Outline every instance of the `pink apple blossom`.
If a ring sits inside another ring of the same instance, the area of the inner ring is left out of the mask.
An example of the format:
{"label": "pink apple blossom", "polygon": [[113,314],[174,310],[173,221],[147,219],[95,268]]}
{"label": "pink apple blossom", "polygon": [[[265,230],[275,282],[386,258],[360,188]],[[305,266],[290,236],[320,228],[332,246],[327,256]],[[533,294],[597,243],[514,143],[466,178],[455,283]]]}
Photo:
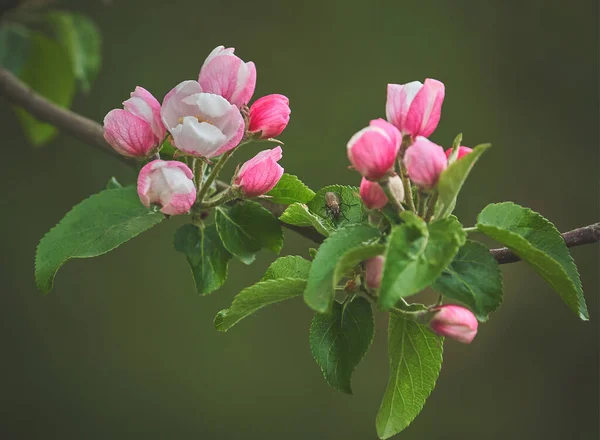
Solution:
{"label": "pink apple blossom", "polygon": [[222,154],[236,147],[243,137],[245,125],[244,120],[238,108],[230,103],[223,97],[212,93],[204,93],[198,82],[189,80],[179,84],[165,96],[161,112],[162,120],[173,137],[174,144],[176,148],[192,156],[211,158]]}
{"label": "pink apple blossom", "polygon": [[451,338],[463,343],[469,343],[473,340],[477,333],[478,327],[478,321],[472,312],[466,308],[455,305],[444,305],[434,309],[435,313],[429,324],[432,330],[439,335]]}
{"label": "pink apple blossom", "polygon": [[152,204],[161,205],[160,211],[168,215],[175,215],[184,214],[188,212],[194,203],[196,198],[196,189],[193,180],[193,173],[184,163],[177,161],[172,161],[154,160],[143,167],[139,173],[137,185],[138,194],[142,203],[148,207]]}
{"label": "pink apple blossom", "polygon": [[282,150],[279,146],[273,149],[261,151],[254,157],[243,164],[238,173],[234,181],[234,185],[238,187],[246,197],[255,197],[266,193],[272,189],[278,182],[283,174],[284,170],[277,162],[282,158]]}
{"label": "pink apple blossom", "polygon": [[377,182],[373,182],[363,177],[361,181],[359,192],[364,205],[370,209],[381,209],[388,203],[388,199],[384,191],[381,187]]}
{"label": "pink apple blossom", "polygon": [[239,107],[248,104],[254,92],[256,81],[256,69],[253,62],[244,62],[234,54],[234,48],[224,48],[224,46],[218,46],[207,57],[200,71],[198,81],[205,92],[220,95],[232,104]]}
{"label": "pink apple blossom", "polygon": [[289,100],[286,96],[278,94],[272,94],[260,98],[251,105],[249,111],[249,131],[256,133],[260,132],[260,138],[264,139],[276,137],[285,129],[289,121],[291,111],[289,105]]}
{"label": "pink apple blossom", "polygon": [[147,157],[161,143],[165,136],[165,128],[160,117],[160,104],[152,94],[145,89],[138,86],[129,99],[124,102],[124,110],[118,109],[111,110],[104,118],[104,138],[116,151],[125,156],[132,157]]}
{"label": "pink apple blossom", "polygon": [[445,87],[442,82],[432,79],[426,79],[424,84],[416,81],[401,85],[397,84],[388,84],[387,94],[386,113],[387,120],[399,129],[403,135],[418,136],[429,136],[437,127],[441,114],[441,109],[445,94]]}
{"label": "pink apple blossom", "polygon": [[[459,146],[458,150],[458,154],[456,160],[460,159],[473,151],[471,148],[464,146]],[[447,158],[449,159],[452,153],[452,148],[448,148],[445,152]]]}
{"label": "pink apple blossom", "polygon": [[369,126],[356,133],[350,140],[347,145],[347,151],[349,159],[355,169],[362,175],[368,179],[375,181],[380,179],[393,169],[397,154],[400,147],[401,139],[401,134],[395,127],[382,119],[378,119],[371,121]]}
{"label": "pink apple blossom", "polygon": [[380,255],[370,259],[365,262],[365,268],[366,270],[365,279],[368,287],[372,289],[378,289],[381,283],[382,274],[385,258]]}
{"label": "pink apple blossom", "polygon": [[441,173],[447,166],[447,159],[443,148],[424,137],[418,136],[413,144],[407,150],[405,154],[404,160],[410,179],[417,185],[424,189],[431,189],[436,185]]}

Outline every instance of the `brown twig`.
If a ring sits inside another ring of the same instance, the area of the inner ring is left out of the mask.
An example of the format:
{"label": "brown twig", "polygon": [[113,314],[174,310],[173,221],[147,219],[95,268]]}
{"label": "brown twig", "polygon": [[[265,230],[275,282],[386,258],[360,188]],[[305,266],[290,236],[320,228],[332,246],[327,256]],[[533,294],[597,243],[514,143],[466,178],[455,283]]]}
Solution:
{"label": "brown twig", "polygon": [[[32,91],[29,87],[8,71],[0,67],[0,95],[16,105],[22,107],[40,120],[51,123],[61,130],[83,141],[87,144],[109,154],[127,164],[136,167],[136,161],[122,156],[115,152],[105,140],[103,135],[104,131],[101,125],[92,120],[67,109],[62,108]],[[567,246],[571,247],[594,243],[600,241],[600,222],[577,229],[562,234]],[[294,226],[282,223],[283,226],[317,243],[323,242],[324,237],[313,228]],[[519,257],[507,248],[489,250],[501,265],[520,261]],[[259,199],[260,203],[279,218],[286,205],[275,204],[266,199]],[[217,182],[217,187],[222,190],[227,188],[227,184],[223,182]]]}

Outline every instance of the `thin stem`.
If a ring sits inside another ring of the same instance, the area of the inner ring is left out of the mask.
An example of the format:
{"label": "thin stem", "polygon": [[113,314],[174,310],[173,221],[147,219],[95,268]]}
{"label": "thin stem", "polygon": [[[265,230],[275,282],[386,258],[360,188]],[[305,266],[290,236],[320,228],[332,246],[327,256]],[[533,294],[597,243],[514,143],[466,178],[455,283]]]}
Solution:
{"label": "thin stem", "polygon": [[406,168],[401,160],[399,160],[400,164],[399,163],[400,171],[400,176],[402,180],[403,185],[405,194],[405,202],[409,210],[416,213],[416,208],[414,203],[411,183],[408,177]]}
{"label": "thin stem", "polygon": [[229,158],[233,155],[235,149],[232,149],[223,154],[210,173],[207,178],[205,182],[202,186],[198,194],[197,199],[197,203],[202,203],[204,198],[208,192],[212,184]]}
{"label": "thin stem", "polygon": [[478,232],[478,228],[475,226],[471,227],[469,227],[463,228],[463,231],[467,233],[476,232]]}
{"label": "thin stem", "polygon": [[230,187],[229,189],[220,193],[214,197],[200,203],[200,207],[203,209],[209,209],[226,203],[238,197],[240,195]]}
{"label": "thin stem", "polygon": [[428,205],[427,211],[425,215],[424,220],[427,222],[431,221],[432,218],[435,213],[435,210],[439,196],[437,191],[435,191],[431,196],[429,200]]}
{"label": "thin stem", "polygon": [[429,197],[429,195],[423,191],[419,190],[417,194],[418,205],[418,209],[417,213],[419,217],[424,218],[425,215],[426,203]]}

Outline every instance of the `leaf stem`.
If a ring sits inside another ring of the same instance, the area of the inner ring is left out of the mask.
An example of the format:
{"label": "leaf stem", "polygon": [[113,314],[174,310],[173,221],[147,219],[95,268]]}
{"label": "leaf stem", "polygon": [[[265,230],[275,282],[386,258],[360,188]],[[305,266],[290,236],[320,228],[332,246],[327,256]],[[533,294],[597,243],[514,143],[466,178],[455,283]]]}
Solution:
{"label": "leaf stem", "polygon": [[478,232],[478,228],[475,226],[471,227],[469,227],[463,228],[463,231],[467,233],[474,232]]}
{"label": "leaf stem", "polygon": [[425,215],[426,203],[429,197],[429,195],[420,189],[417,194],[418,205],[418,209],[417,213],[419,217],[424,218]]}
{"label": "leaf stem", "polygon": [[408,177],[406,168],[401,160],[399,158],[400,176],[404,187],[405,197],[405,202],[407,205],[409,210],[416,213],[416,208],[414,203],[411,183]]}
{"label": "leaf stem", "polygon": [[239,193],[233,187],[229,187],[228,189],[207,200],[200,203],[200,207],[203,209],[209,209],[226,203],[238,197],[239,197]]}
{"label": "leaf stem", "polygon": [[439,193],[438,195],[437,189],[430,197],[429,199],[427,211],[424,218],[425,221],[428,222],[432,219],[434,214],[435,214],[435,209],[437,204]]}

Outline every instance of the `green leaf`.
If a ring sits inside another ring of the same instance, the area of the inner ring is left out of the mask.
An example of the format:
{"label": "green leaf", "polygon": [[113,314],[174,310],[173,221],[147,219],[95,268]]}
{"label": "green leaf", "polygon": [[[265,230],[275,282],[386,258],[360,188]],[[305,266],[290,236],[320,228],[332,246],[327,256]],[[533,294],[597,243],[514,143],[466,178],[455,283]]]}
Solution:
{"label": "green leaf", "polygon": [[452,150],[449,158],[448,159],[448,163],[449,165],[455,162],[458,156],[459,148],[462,142],[463,137],[462,133],[459,133],[455,138],[452,144]]}
{"label": "green leaf", "polygon": [[312,199],[316,194],[302,182],[296,176],[284,173],[275,187],[265,195],[270,196],[269,200],[278,204],[291,204],[297,202],[302,203],[306,203]]}
{"label": "green leaf", "polygon": [[435,282],[432,287],[445,296],[461,303],[470,308],[481,322],[488,320],[488,315],[495,310],[502,303],[503,286],[502,277],[498,263],[489,251],[487,247],[475,241],[467,240],[466,244],[460,248],[456,256],[450,265]]}
{"label": "green leaf", "polygon": [[314,310],[320,313],[325,313],[330,311],[332,306],[336,286],[335,273],[339,259],[349,250],[362,245],[379,238],[380,234],[378,230],[368,225],[351,225],[337,231],[324,241],[320,247],[311,267],[306,289],[304,293],[305,302]]}
{"label": "green leaf", "polygon": [[308,278],[311,262],[299,256],[285,256],[279,258],[272,263],[262,277],[261,281],[272,279],[285,278],[293,278],[306,280]]}
{"label": "green leaf", "polygon": [[232,255],[224,248],[217,232],[215,225],[206,226],[204,229],[192,224],[186,224],[178,229],[175,234],[174,241],[174,246],[177,251],[184,253],[189,264],[194,278],[196,289],[199,294],[208,294],[221,287],[227,278],[228,263]]}
{"label": "green leaf", "polygon": [[387,310],[394,306],[400,299],[417,293],[433,283],[451,262],[461,246],[465,243],[466,235],[461,225],[455,217],[451,217],[428,224],[411,212],[406,211],[401,217],[406,223],[393,227],[385,257],[385,262],[379,294],[379,305],[382,310]]}
{"label": "green leaf", "polygon": [[112,177],[111,177],[107,183],[106,188],[107,189],[117,189],[122,188],[122,186],[114,176]]}
{"label": "green leaf", "polygon": [[441,174],[437,184],[437,189],[439,193],[439,206],[436,218],[441,219],[446,217],[452,213],[458,195],[472,168],[475,163],[486,150],[491,147],[491,144],[483,144],[475,147],[472,152],[466,155],[460,159],[448,166]]}
{"label": "green leaf", "polygon": [[279,278],[262,281],[241,291],[234,299],[229,309],[221,310],[215,317],[215,326],[217,330],[225,332],[247,316],[268,305],[301,295],[306,285],[306,280],[287,278]]}
{"label": "green leaf", "polygon": [[508,247],[522,259],[531,265],[535,271],[545,279],[560,295],[565,303],[583,320],[589,319],[587,308],[577,268],[562,237],[553,224],[538,213],[510,202],[487,205],[478,217],[477,229]]}
{"label": "green leaf", "polygon": [[335,231],[334,228],[329,221],[316,215],[309,211],[307,206],[304,204],[294,203],[289,205],[279,218],[279,220],[287,224],[304,227],[314,227],[318,232],[326,237]]}
{"label": "green leaf", "polygon": [[47,14],[47,19],[55,32],[58,42],[67,52],[73,74],[80,84],[83,92],[89,92],[91,84],[95,79],[100,68],[101,62],[101,35],[99,30],[93,21],[84,15],[71,13],[62,11],[53,11]]}
{"label": "green leaf", "polygon": [[0,27],[0,66],[8,70],[15,75],[19,75],[29,53],[29,43],[30,31],[25,27],[19,24],[3,23]]}
{"label": "green leaf", "polygon": [[[30,32],[29,54],[19,76],[26,83],[36,92],[58,105],[62,107],[70,107],[75,91],[75,78],[69,66],[69,60],[63,49],[55,42],[49,39],[39,32]],[[54,126],[39,121],[21,108],[15,109],[27,136],[32,144],[38,146],[50,140],[56,135],[57,130]]]}
{"label": "green leaf", "polygon": [[278,254],[283,245],[283,232],[277,218],[258,203],[250,201],[243,201],[230,207],[220,206],[216,208],[216,223],[218,232],[225,247],[229,252],[237,257],[245,264],[251,264],[254,260],[257,252],[263,248],[268,249]]}
{"label": "green leaf", "polygon": [[333,284],[336,285],[354,268],[360,263],[376,256],[384,254],[386,246],[382,244],[371,244],[369,245],[362,245],[349,250],[339,259],[335,268]]}
{"label": "green leaf", "polygon": [[365,298],[359,297],[349,303],[343,305],[334,300],[332,314],[316,314],[311,322],[309,342],[312,354],[316,362],[320,366],[326,381],[332,388],[352,395],[351,378],[353,372],[367,352],[373,340],[374,332],[374,321],[371,305]]}
{"label": "green leaf", "polygon": [[[329,185],[318,190],[314,197],[307,205],[311,212],[329,221],[336,229],[352,224],[358,224],[363,222],[367,214],[359,195],[359,188],[350,186],[334,185]],[[336,216],[327,206],[325,195],[330,192],[334,193],[338,199],[339,207],[339,216]]]}
{"label": "green leaf", "polygon": [[389,378],[388,383],[376,420],[376,427],[379,438],[386,439],[398,433],[407,427],[421,411],[427,398],[434,388],[441,369],[443,349],[442,339],[431,332],[425,327],[407,318],[394,314],[390,314],[388,333]]}
{"label": "green leaf", "polygon": [[106,253],[162,221],[164,217],[161,213],[152,212],[140,203],[135,186],[103,191],[86,199],[77,205],[52,229],[41,240],[37,249],[35,275],[38,288],[46,294],[52,289],[54,277],[59,268],[70,259],[95,257]]}

